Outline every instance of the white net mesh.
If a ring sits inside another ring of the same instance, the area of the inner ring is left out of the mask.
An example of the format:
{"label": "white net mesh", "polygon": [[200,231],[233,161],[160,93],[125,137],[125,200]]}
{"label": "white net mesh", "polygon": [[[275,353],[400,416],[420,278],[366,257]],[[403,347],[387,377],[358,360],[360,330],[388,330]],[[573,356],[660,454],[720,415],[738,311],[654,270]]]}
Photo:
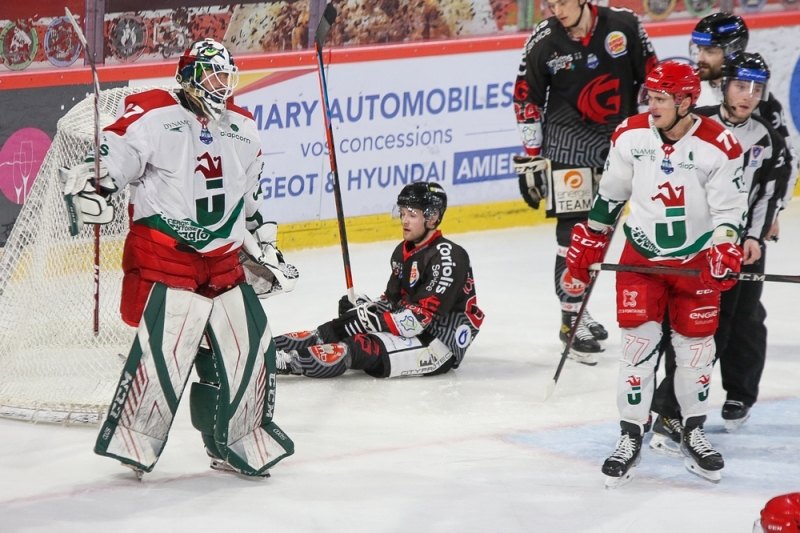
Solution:
{"label": "white net mesh", "polygon": [[[136,330],[121,322],[119,310],[123,242],[128,229],[128,189],[113,197],[115,216],[113,223],[101,227],[99,336],[93,333],[94,293],[93,269],[94,255],[94,229],[88,225],[75,238],[68,234],[68,217],[58,178],[58,168],[82,162],[94,139],[94,98],[93,94],[78,104],[59,121],[57,133],[0,257],[0,416],[25,420],[67,423],[96,423],[105,413]],[[132,93],[147,89],[140,87],[105,90],[100,95],[101,127],[112,123],[120,100]]]}

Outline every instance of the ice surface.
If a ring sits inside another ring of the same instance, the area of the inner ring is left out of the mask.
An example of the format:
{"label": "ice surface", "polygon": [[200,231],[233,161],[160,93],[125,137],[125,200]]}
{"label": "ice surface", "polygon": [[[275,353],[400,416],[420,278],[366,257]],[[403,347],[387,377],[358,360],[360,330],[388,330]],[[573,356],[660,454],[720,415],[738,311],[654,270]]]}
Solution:
{"label": "ice surface", "polygon": [[[471,253],[480,305],[488,318],[460,369],[440,377],[378,380],[356,371],[330,381],[287,376],[279,379],[275,421],[295,440],[297,453],[276,466],[268,480],[252,480],[210,470],[197,432],[191,428],[186,400],[182,404],[160,463],[140,484],[129,470],[91,453],[97,430],[0,421],[0,531],[82,532],[256,530],[275,532],[517,532],[545,531],[596,532],[747,531],[769,497],[800,489],[800,364],[796,361],[800,336],[797,326],[798,285],[767,283],[764,294],[770,343],[760,399],[749,421],[735,434],[726,434],[718,411],[725,398],[715,371],[707,435],[727,460],[720,485],[713,485],[686,472],[681,461],[656,455],[645,447],[634,481],[618,490],[606,491],[599,465],[612,451],[618,435],[615,389],[620,342],[614,319],[613,274],[602,272],[589,309],[612,333],[597,368],[567,362],[552,399],[543,403],[544,390],[555,370],[561,349],[557,334],[561,315],[553,292],[554,227],[550,225],[451,236]],[[338,248],[287,253],[302,275],[295,292],[268,301],[270,323],[275,333],[311,328],[333,316],[345,283]],[[396,242],[351,246],[356,291],[379,295],[389,274],[388,258]],[[796,205],[781,215],[781,242],[769,245],[768,272],[800,274],[800,208]],[[619,256],[621,235],[612,247],[611,258]]]}

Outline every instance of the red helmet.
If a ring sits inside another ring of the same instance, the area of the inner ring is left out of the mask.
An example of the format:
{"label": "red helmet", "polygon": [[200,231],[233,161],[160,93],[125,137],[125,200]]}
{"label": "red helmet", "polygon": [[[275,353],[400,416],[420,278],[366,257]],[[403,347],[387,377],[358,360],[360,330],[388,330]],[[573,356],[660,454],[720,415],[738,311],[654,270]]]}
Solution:
{"label": "red helmet", "polygon": [[758,531],[766,533],[796,533],[800,532],[800,493],[791,493],[776,497],[768,501],[764,508],[760,514],[761,516],[754,526],[754,531]]}
{"label": "red helmet", "polygon": [[700,94],[700,80],[698,72],[695,68],[687,64],[672,60],[667,60],[658,64],[650,71],[646,77],[644,85],[645,90],[658,92],[671,95],[675,98],[676,105],[680,105],[684,95],[692,96],[692,104],[696,103]]}

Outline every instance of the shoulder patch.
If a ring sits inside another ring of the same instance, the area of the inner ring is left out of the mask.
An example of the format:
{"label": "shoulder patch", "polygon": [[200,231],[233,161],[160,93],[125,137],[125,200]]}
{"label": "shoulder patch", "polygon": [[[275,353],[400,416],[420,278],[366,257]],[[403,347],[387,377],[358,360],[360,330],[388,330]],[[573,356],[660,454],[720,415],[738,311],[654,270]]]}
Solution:
{"label": "shoulder patch", "polygon": [[710,118],[699,115],[695,115],[700,119],[701,123],[692,135],[716,147],[721,151],[726,154],[729,160],[734,159],[742,155],[742,149],[740,144],[734,135],[721,124]]}
{"label": "shoulder patch", "polygon": [[150,111],[160,108],[169,107],[175,105],[179,105],[174,96],[168,91],[161,89],[154,89],[126,96],[124,102],[123,114],[112,124],[103,129],[106,131],[117,133],[119,136],[124,135],[130,125]]}
{"label": "shoulder patch", "polygon": [[614,145],[621,134],[627,131],[638,129],[650,129],[649,118],[649,113],[641,113],[628,118],[618,125],[612,136],[611,141],[612,145]]}

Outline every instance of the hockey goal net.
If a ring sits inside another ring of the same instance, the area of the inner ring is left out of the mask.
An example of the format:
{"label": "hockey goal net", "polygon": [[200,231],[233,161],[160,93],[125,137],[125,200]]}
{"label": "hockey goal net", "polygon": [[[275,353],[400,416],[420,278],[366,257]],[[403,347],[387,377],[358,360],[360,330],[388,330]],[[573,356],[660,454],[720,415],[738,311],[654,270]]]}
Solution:
{"label": "hockey goal net", "polygon": [[[0,416],[15,419],[61,423],[97,423],[105,414],[135,332],[120,319],[119,306],[122,275],[121,261],[124,239],[128,229],[128,189],[112,198],[116,214],[112,223],[101,227],[99,335],[93,332],[94,296],[93,266],[94,260],[94,229],[88,225],[75,238],[69,235],[68,217],[58,178],[58,168],[82,162],[94,139],[94,95],[89,95],[59,120],[56,135],[5,246],[0,253]],[[103,90],[99,99],[102,127],[112,122],[120,102],[127,95],[147,89],[141,87]]]}

